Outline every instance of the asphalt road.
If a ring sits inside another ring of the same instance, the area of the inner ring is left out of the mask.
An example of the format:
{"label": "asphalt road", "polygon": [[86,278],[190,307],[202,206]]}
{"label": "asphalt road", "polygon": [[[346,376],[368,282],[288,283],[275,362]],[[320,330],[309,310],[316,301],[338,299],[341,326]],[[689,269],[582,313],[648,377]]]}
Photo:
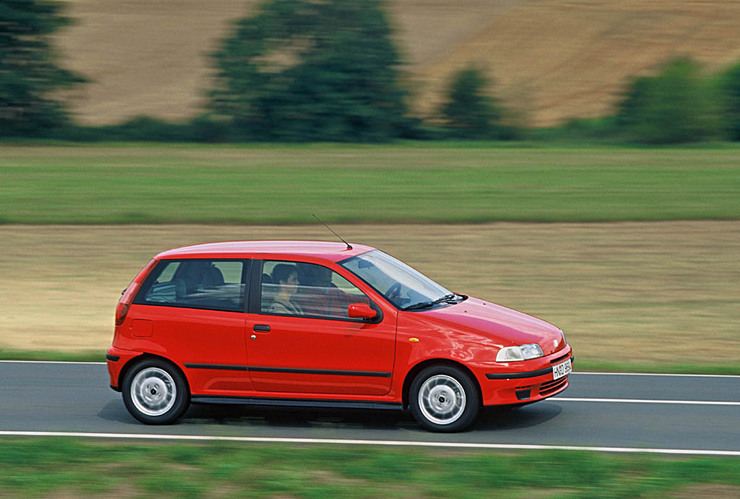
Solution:
{"label": "asphalt road", "polygon": [[193,406],[179,424],[168,426],[147,426],[139,423],[128,414],[118,393],[109,389],[105,365],[94,363],[48,363],[0,361],[0,436],[18,432],[71,432],[140,435],[193,435],[226,437],[367,440],[375,441],[495,444],[517,446],[529,445],[698,451],[728,451],[732,455],[740,455],[740,376],[635,375],[572,373],[570,388],[560,396],[509,412],[486,410],[472,431],[454,434],[436,434],[421,430],[407,414],[385,412],[265,409],[234,406]]}

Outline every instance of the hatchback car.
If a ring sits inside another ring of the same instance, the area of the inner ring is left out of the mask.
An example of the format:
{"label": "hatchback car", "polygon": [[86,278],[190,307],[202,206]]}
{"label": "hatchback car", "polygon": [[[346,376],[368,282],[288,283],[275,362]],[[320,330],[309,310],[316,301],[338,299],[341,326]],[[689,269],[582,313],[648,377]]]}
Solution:
{"label": "hatchback car", "polygon": [[126,408],[139,421],[150,424],[170,424],[182,416],[191,403],[232,403],[274,406],[409,410],[422,427],[435,431],[458,431],[471,426],[482,406],[516,406],[543,400],[568,388],[573,353],[562,331],[549,323],[487,301],[452,292],[388,254],[365,245],[318,242],[259,241],[204,244],[175,249],[156,255],[125,289],[116,310],[114,341],[106,356],[111,388],[121,391]]}

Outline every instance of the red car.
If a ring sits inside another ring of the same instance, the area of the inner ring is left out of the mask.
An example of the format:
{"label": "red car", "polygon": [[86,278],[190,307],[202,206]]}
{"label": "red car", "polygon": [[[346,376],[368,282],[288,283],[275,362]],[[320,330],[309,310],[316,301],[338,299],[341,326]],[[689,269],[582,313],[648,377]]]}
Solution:
{"label": "red car", "polygon": [[151,424],[174,423],[192,403],[231,403],[279,406],[409,410],[422,426],[432,431],[458,431],[471,426],[482,406],[521,405],[548,398],[567,389],[573,353],[561,330],[541,320],[486,301],[450,291],[396,259],[372,247],[356,244],[275,241],[271,242],[226,242],[185,247],[158,254],[135,278],[122,295],[116,311],[114,340],[106,355],[111,387],[121,392],[126,407],[137,420]]}

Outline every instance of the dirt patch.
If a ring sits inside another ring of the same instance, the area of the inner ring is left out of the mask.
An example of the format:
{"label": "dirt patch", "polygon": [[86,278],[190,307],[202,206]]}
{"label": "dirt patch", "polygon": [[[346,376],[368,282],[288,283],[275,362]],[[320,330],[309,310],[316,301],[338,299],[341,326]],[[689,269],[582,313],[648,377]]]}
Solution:
{"label": "dirt patch", "polygon": [[[347,239],[379,247],[405,261],[455,291],[482,297],[541,317],[564,328],[579,357],[608,361],[694,363],[708,359],[725,363],[737,360],[737,326],[740,320],[740,222],[667,222],[661,223],[576,224],[404,225],[341,225],[334,227]],[[305,227],[163,225],[159,226],[0,226],[0,348],[74,350],[106,349],[112,337],[114,308],[121,291],[140,268],[157,252],[174,247],[208,241],[255,239],[332,239],[323,228]]]}
{"label": "dirt patch", "polygon": [[696,484],[684,487],[671,493],[670,496],[676,499],[693,499],[700,498],[727,499],[740,497],[740,487],[731,485],[717,484]]}

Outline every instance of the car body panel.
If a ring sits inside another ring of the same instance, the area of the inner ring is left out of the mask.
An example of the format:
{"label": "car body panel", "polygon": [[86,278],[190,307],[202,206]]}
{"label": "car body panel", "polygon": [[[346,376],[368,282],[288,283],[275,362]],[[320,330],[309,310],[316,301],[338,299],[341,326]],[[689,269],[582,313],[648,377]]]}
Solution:
{"label": "car body panel", "polygon": [[255,390],[259,392],[282,392],[336,394],[382,395],[389,393],[393,373],[395,337],[395,316],[387,314],[379,324],[348,321],[257,314],[250,317],[255,324],[269,325],[270,332],[253,331],[247,355],[250,375]]}

